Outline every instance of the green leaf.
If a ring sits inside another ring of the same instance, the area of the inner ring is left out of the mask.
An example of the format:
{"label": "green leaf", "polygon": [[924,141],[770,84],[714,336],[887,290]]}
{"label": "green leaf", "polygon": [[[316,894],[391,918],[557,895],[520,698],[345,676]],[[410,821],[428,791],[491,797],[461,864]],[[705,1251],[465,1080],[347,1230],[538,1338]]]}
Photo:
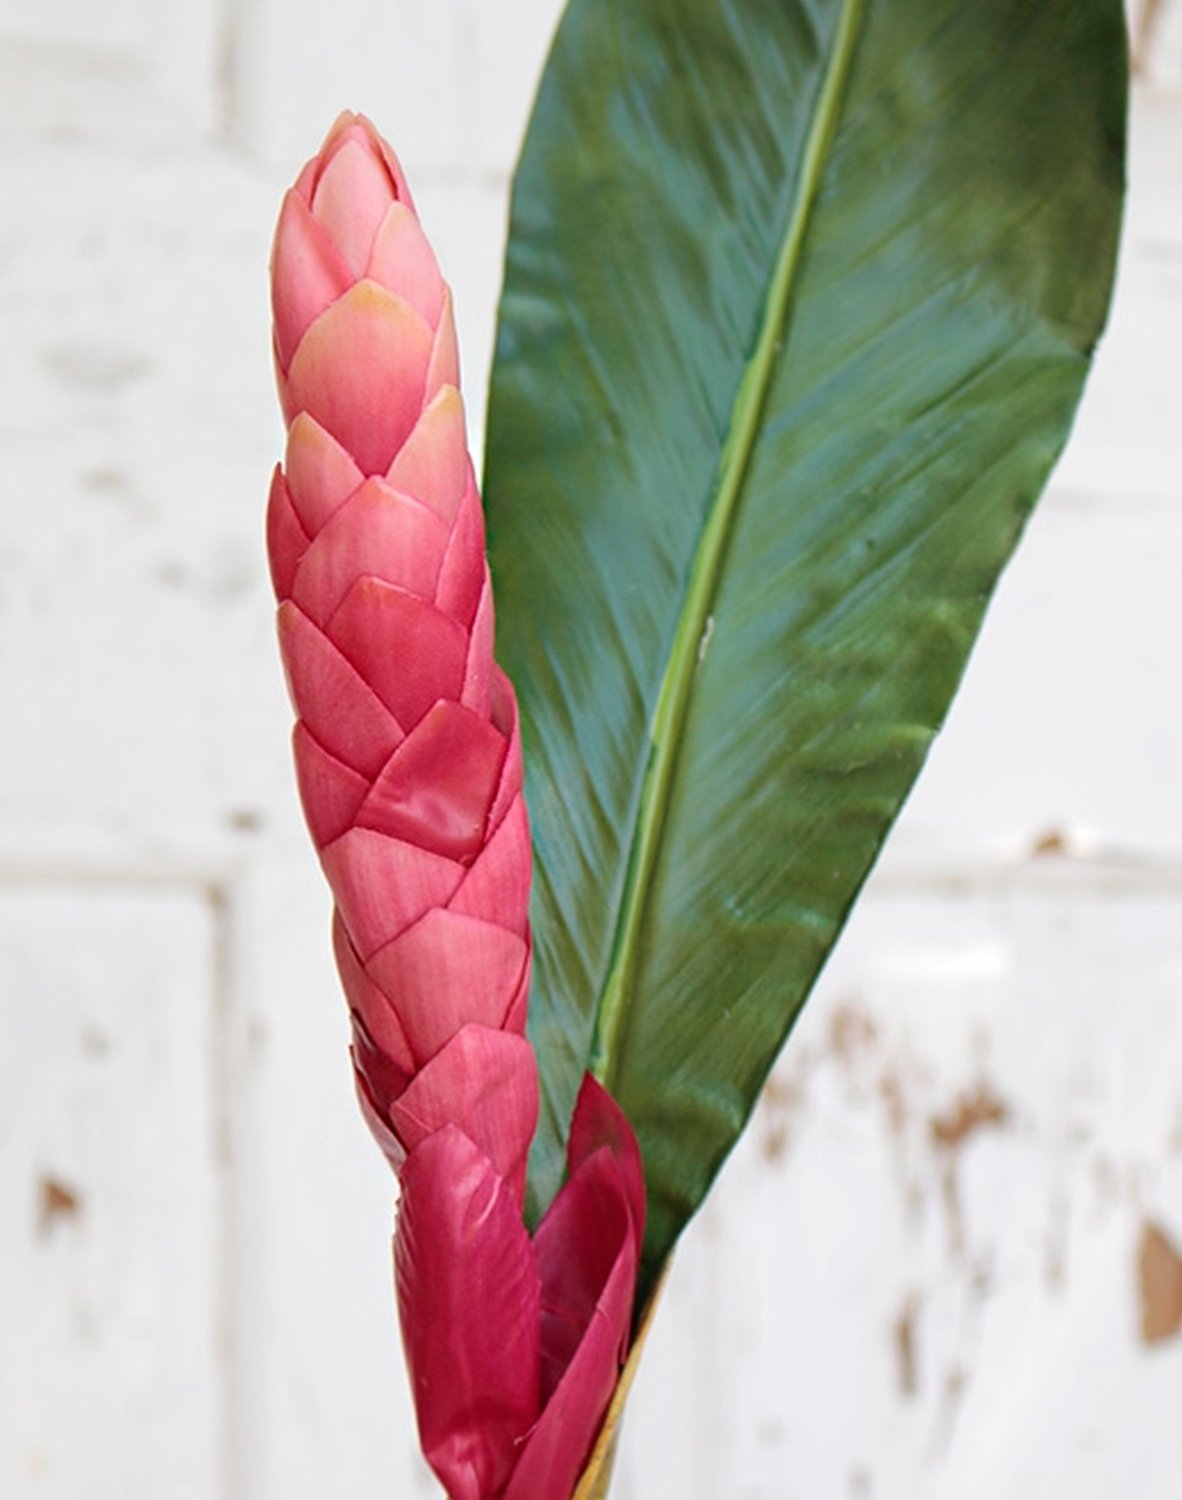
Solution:
{"label": "green leaf", "polygon": [[564,1132],[582,1071],[590,1062],[638,1128],[650,1195],[646,1287],[737,1136],[945,715],[996,579],[1065,438],[1108,302],[1122,197],[1126,63],[1120,0],[572,0],[553,46],[517,175],[490,404],[486,488],[498,599],[499,652],[521,695],[535,851],[536,980],[529,1028],[539,1052],[545,1108],[530,1172],[533,1212],[550,1199],[562,1169]]}

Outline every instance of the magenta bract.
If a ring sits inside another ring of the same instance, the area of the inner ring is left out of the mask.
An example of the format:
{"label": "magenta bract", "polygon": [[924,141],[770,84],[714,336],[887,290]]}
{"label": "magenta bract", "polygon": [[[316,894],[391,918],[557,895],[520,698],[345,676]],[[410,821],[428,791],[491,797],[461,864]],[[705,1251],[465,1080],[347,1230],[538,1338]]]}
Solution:
{"label": "magenta bract", "polygon": [[334,946],[353,1021],[355,1072],[363,1113],[402,1182],[396,1255],[399,1308],[424,1451],[453,1500],[567,1500],[585,1460],[627,1351],[644,1213],[643,1181],[633,1132],[608,1094],[588,1078],[572,1121],[568,1181],[531,1240],[522,1219],[527,1153],[539,1113],[535,1056],[524,1035],[530,964],[530,851],[515,693],[493,659],[493,610],[480,500],[467,447],[451,301],[394,155],[363,117],[344,114],[284,200],[272,255],[275,365],[288,431],[286,459],[272,481],[267,531],[283,661],[297,716],[293,750],[305,815],[335,899]]}

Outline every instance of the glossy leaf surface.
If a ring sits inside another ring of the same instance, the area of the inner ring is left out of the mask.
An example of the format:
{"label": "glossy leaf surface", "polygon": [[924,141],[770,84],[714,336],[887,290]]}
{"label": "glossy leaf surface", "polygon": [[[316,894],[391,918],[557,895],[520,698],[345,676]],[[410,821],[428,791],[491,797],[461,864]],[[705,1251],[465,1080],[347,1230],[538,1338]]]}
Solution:
{"label": "glossy leaf surface", "polygon": [[542,1072],[543,1118],[530,1169],[533,1212],[549,1202],[562,1171],[562,1134],[587,1060],[620,1101],[640,1136],[650,1197],[645,1280],[648,1286],[736,1137],[948,708],[995,580],[1065,439],[1109,297],[1122,193],[1126,55],[1119,0],[573,0],[558,33],[518,171],[490,406],[486,484],[499,612],[498,653],[520,692],[535,850],[535,982],[530,1024]]}

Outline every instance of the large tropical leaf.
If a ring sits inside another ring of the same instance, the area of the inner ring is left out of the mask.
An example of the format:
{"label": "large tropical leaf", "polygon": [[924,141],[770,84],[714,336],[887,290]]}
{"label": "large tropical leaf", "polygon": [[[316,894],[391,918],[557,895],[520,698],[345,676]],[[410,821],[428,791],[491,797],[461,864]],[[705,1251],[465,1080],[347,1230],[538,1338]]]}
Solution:
{"label": "large tropical leaf", "polygon": [[555,41],[517,174],[490,407],[486,473],[503,658],[521,695],[536,855],[534,1035],[546,1102],[530,1175],[534,1209],[549,1199],[562,1169],[564,1125],[588,1062],[625,1107],[642,1141],[650,1194],[649,1282],[735,1139],[947,710],[995,580],[1065,438],[1108,300],[1122,193],[1125,50],[1120,0],[572,0]]}

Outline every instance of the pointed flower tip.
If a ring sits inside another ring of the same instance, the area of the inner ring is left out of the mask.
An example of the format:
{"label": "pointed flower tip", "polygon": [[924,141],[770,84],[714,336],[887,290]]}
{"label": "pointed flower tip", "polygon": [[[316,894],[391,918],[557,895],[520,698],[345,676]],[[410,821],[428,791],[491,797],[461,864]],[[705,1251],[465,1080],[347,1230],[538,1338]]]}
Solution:
{"label": "pointed flower tip", "polygon": [[364,114],[344,108],[336,117],[325,136],[314,160],[322,171],[350,139],[372,150],[373,155],[380,156],[378,145],[379,135],[373,124]]}
{"label": "pointed flower tip", "polygon": [[373,123],[364,113],[345,109],[340,112],[330,127],[316,156],[307,164],[295,186],[310,206],[323,175],[343,148],[352,141],[388,175],[392,198],[414,207],[405,175],[397,156]]}
{"label": "pointed flower tip", "polygon": [[356,126],[364,126],[376,135],[372,122],[359,112],[345,108],[340,111],[327,132],[321,150],[322,156],[330,149],[335,141],[347,131]]}

